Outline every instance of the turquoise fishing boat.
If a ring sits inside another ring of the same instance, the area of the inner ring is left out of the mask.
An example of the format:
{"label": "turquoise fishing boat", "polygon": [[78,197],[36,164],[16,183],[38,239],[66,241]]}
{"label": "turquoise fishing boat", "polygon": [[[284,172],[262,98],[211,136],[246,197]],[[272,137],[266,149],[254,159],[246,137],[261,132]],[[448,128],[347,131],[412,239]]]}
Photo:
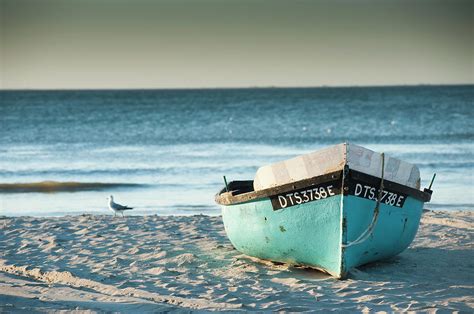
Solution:
{"label": "turquoise fishing boat", "polygon": [[262,259],[316,268],[324,271],[337,278],[345,278],[351,268],[394,256],[407,248],[416,235],[425,202],[429,202],[432,192],[430,188],[420,191],[420,174],[418,168],[414,165],[356,145],[344,143],[291,159],[259,168],[254,180],[231,182],[216,195],[216,202],[221,205],[223,221],[227,235],[235,248],[244,254]]}

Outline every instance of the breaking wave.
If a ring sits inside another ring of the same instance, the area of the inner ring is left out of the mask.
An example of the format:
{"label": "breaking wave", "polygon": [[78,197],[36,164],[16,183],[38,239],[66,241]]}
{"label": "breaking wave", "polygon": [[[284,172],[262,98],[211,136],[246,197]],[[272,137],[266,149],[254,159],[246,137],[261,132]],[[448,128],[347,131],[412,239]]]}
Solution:
{"label": "breaking wave", "polygon": [[64,192],[89,191],[110,190],[120,188],[134,188],[143,187],[143,184],[123,183],[113,183],[91,182],[69,182],[47,181],[41,181],[43,182],[21,183],[0,183],[0,193],[14,193],[37,192],[45,193]]}

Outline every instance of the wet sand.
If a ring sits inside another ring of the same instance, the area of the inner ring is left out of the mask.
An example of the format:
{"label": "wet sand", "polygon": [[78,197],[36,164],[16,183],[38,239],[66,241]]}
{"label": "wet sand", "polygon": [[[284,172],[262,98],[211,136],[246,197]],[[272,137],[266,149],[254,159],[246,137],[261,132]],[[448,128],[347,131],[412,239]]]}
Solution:
{"label": "wet sand", "polygon": [[0,217],[0,312],[20,310],[51,311],[62,310],[127,311],[188,310],[245,310],[298,311],[324,310],[367,311],[414,311],[449,310],[474,311],[474,255],[473,244],[474,216],[472,212],[425,212],[416,238],[411,247],[395,258],[354,269],[347,280],[338,281],[319,271],[262,261],[246,257],[235,250],[226,237],[220,217],[199,216],[131,216],[123,218],[91,215],[50,218],[19,217],[15,218]]}

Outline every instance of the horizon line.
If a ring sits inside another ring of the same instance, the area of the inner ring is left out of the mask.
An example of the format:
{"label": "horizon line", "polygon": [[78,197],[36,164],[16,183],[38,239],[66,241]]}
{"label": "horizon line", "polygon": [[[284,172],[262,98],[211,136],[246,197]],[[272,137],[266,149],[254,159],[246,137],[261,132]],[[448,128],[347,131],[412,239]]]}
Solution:
{"label": "horizon line", "polygon": [[0,88],[0,92],[9,91],[113,91],[126,90],[130,91],[163,90],[226,90],[249,89],[296,89],[341,88],[380,88],[403,87],[441,87],[464,86],[474,86],[474,83],[449,83],[443,84],[422,83],[418,84],[397,84],[365,85],[326,85],[290,86],[245,86],[213,87],[155,87],[133,88],[114,87],[98,88]]}

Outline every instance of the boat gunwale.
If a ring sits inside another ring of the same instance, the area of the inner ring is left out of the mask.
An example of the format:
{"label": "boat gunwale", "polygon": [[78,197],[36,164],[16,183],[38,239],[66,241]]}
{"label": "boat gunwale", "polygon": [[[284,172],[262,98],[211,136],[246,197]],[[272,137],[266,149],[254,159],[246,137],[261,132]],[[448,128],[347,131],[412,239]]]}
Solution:
{"label": "boat gunwale", "polygon": [[[239,192],[237,191],[222,191],[215,196],[216,203],[223,205],[234,205],[270,197],[284,193],[312,186],[318,184],[340,179],[343,180],[343,170],[339,170],[337,171],[285,184],[278,186],[256,191],[247,192],[233,195],[233,192]],[[408,186],[384,179],[384,187],[389,190],[401,192],[424,202],[429,202],[431,198],[431,194]],[[380,184],[381,178],[376,177],[362,172],[347,168],[346,176],[347,176],[346,180],[356,180],[369,183]],[[343,195],[347,195],[347,191],[345,188],[342,192]]]}

